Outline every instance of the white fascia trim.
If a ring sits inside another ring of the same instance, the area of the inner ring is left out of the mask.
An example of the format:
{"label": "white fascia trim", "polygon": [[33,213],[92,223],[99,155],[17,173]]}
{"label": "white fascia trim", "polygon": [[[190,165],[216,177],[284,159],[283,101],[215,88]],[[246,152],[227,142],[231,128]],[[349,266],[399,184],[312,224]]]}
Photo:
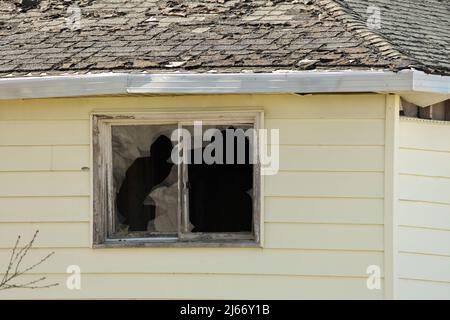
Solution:
{"label": "white fascia trim", "polygon": [[390,72],[359,72],[355,71],[327,72],[305,71],[307,72],[252,73],[230,74],[179,74],[135,75],[129,83],[128,93],[170,93],[174,94],[181,93],[306,93],[362,92],[375,91],[408,90],[412,88],[411,84],[412,74],[405,73],[397,74]]}
{"label": "white fascia trim", "polygon": [[427,74],[423,72],[413,71],[413,91],[418,92],[430,92],[442,94],[450,94],[450,77],[446,76],[432,75]]}
{"label": "white fascia trim", "polygon": [[10,78],[0,79],[0,99],[17,99],[36,98],[67,97],[114,94],[127,94],[127,88],[128,74],[111,74],[81,75],[72,75],[52,76],[34,77]]}
{"label": "white fascia trim", "polygon": [[10,78],[0,79],[0,99],[15,99],[106,95],[131,94],[192,94],[289,93],[334,93],[357,92],[372,92],[391,93],[416,91],[434,93],[450,93],[450,77],[428,75],[422,72],[413,70],[407,70],[396,73],[389,71],[314,71],[292,72],[215,74],[215,73],[134,74],[118,73],[74,75]]}

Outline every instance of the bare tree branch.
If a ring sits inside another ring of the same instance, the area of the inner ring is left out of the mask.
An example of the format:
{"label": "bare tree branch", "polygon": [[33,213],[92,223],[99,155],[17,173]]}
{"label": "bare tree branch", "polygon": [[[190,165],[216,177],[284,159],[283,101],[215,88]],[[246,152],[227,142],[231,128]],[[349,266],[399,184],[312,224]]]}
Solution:
{"label": "bare tree branch", "polygon": [[58,283],[46,284],[39,284],[46,279],[46,277],[43,277],[20,284],[15,284],[11,281],[26,273],[34,269],[43,263],[51,257],[55,252],[51,252],[37,262],[21,270],[21,264],[24,258],[32,247],[40,230],[36,230],[30,242],[26,243],[23,247],[19,248],[21,236],[19,235],[12,250],[9,262],[7,268],[1,281],[0,282],[0,291],[3,290],[17,288],[24,288],[31,289],[48,288],[59,285]]}

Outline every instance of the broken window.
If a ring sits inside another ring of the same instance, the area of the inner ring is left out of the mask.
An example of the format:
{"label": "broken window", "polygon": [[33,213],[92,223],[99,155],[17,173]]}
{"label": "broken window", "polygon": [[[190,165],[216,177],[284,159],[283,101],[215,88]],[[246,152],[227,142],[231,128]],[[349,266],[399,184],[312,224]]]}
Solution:
{"label": "broken window", "polygon": [[186,119],[185,115],[171,115],[164,119],[159,114],[157,122],[150,114],[137,120],[133,117],[119,116],[94,116],[94,161],[98,162],[94,170],[94,244],[122,244],[131,245],[137,242],[145,244],[196,243],[243,244],[255,245],[259,243],[260,218],[259,189],[260,180],[255,131],[259,113],[243,113],[241,117],[234,116],[229,118],[210,113],[205,119]]}
{"label": "broken window", "polygon": [[169,234],[177,234],[177,166],[170,161],[173,146],[170,138],[172,130],[176,130],[177,125],[125,125],[123,126],[112,126],[111,130],[112,136],[112,151],[114,200],[113,231],[112,236],[117,237],[124,237]]}

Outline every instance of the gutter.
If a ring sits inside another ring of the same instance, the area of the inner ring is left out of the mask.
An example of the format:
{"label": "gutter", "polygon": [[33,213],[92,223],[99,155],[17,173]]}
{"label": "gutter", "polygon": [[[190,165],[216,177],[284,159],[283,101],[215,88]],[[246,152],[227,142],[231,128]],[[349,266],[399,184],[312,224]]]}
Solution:
{"label": "gutter", "polygon": [[390,93],[409,93],[416,92],[448,96],[450,92],[450,77],[425,74],[424,72],[415,70],[406,70],[395,73],[390,71],[315,71],[259,73],[187,73],[153,74],[113,73],[12,78],[0,78],[0,100],[63,97],[93,96],[100,95],[146,94],[207,94],[292,93],[348,93],[367,92]]}

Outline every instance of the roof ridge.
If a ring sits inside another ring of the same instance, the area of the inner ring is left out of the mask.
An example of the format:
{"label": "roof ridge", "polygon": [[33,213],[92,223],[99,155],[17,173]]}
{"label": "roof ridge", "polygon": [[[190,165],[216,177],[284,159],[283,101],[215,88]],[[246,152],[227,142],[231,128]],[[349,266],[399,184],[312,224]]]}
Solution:
{"label": "roof ridge", "polygon": [[332,16],[342,21],[350,31],[359,36],[365,41],[376,49],[383,56],[389,59],[400,61],[396,65],[398,69],[411,68],[423,69],[426,68],[424,65],[403,52],[393,45],[390,40],[367,27],[366,23],[361,20],[361,16],[342,1],[336,0],[318,0],[317,4]]}

